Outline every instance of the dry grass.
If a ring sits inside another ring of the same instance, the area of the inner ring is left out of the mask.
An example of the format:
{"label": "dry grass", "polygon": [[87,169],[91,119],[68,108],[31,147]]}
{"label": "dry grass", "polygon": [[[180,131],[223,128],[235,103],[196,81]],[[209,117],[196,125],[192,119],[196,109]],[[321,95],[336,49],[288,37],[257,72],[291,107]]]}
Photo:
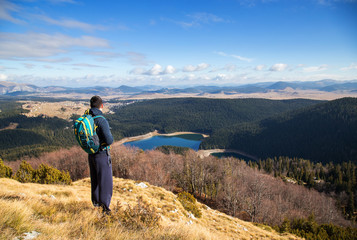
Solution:
{"label": "dry grass", "polygon": [[[28,101],[21,101],[23,109],[30,111],[24,115],[31,117],[36,117],[40,115],[44,115],[50,117],[58,117],[64,119],[68,119],[74,114],[82,115],[89,107],[89,101],[79,102],[68,101],[58,102],[50,102]],[[103,113],[107,113],[111,110],[108,108],[116,104],[108,104],[110,103],[104,105]]]}
{"label": "dry grass", "polygon": [[14,180],[1,178],[0,183],[1,187],[0,192],[0,239],[12,239],[26,232],[36,231],[41,233],[36,239],[145,239],[247,239],[298,239],[291,235],[280,235],[267,226],[256,226],[251,223],[242,221],[206,207],[198,202],[203,217],[195,219],[190,218],[174,194],[161,188],[144,183],[149,187],[145,188],[136,185],[138,182],[116,178],[114,180],[114,191],[111,208],[115,211],[117,205],[124,210],[133,211],[138,203],[138,198],[147,206],[154,210],[159,219],[156,225],[145,224],[140,228],[133,228],[127,225],[119,218],[103,216],[101,212],[92,206],[90,200],[90,182],[88,178],[75,182],[70,186],[54,185],[43,185],[30,183],[22,184]]}

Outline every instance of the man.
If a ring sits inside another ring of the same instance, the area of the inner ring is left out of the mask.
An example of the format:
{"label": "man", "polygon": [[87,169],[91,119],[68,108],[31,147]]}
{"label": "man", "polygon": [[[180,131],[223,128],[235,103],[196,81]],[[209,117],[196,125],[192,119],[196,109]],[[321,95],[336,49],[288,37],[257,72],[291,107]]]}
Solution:
{"label": "man", "polygon": [[[91,199],[94,206],[98,207],[102,207],[104,213],[110,213],[110,208],[109,208],[112,196],[113,188],[112,166],[111,161],[110,150],[110,146],[113,142],[113,138],[110,129],[108,121],[102,117],[94,118],[94,122],[97,127],[96,131],[99,138],[100,146],[101,146],[98,152],[89,155],[88,159],[90,171],[91,185]],[[103,105],[102,99],[98,96],[93,96],[90,101],[90,106],[91,108],[89,112],[93,117],[102,115]]]}

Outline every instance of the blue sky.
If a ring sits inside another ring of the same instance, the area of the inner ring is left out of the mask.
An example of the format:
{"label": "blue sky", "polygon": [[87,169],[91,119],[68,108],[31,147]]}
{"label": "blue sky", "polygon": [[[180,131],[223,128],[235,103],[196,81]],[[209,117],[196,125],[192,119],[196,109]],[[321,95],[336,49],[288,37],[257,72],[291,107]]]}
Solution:
{"label": "blue sky", "polygon": [[98,85],[116,87],[122,85],[136,86],[147,85],[176,86],[207,85],[235,85],[271,81],[312,81],[324,79],[347,80],[357,79],[357,0],[199,0],[132,0],[128,1],[60,0],[0,0],[0,81],[8,81],[46,86],[52,85],[77,87]]}

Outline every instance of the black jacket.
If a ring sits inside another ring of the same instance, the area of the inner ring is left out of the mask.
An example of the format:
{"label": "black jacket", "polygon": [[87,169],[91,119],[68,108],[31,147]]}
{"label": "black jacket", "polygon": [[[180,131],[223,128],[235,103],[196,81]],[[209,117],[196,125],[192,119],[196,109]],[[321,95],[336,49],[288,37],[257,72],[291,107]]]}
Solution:
{"label": "black jacket", "polygon": [[[94,120],[94,121],[97,127],[96,131],[99,138],[100,145],[104,147],[111,145],[113,142],[113,137],[111,133],[109,124],[107,120],[104,118],[100,117],[95,119]],[[102,115],[102,111],[96,108],[91,108],[89,113],[93,116],[93,117]]]}

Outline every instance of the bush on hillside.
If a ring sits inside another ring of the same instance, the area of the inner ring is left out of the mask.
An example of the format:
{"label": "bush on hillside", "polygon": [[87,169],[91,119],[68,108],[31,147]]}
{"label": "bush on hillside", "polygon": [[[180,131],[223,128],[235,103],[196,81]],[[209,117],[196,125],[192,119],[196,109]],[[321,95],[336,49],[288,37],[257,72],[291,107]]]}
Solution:
{"label": "bush on hillside", "polygon": [[3,161],[0,157],[0,178],[11,178],[12,176],[12,168],[8,167],[9,166],[4,165]]}
{"label": "bush on hillside", "polygon": [[33,182],[44,184],[65,184],[70,185],[72,181],[68,172],[61,171],[57,169],[47,165],[43,164],[41,164],[38,169],[34,171],[33,176]]}
{"label": "bush on hillside", "polygon": [[279,226],[275,227],[277,231],[282,233],[285,232],[289,232],[294,234],[307,240],[324,239],[354,239],[357,235],[357,229],[349,227],[342,227],[331,224],[323,224],[319,225],[315,220],[314,215],[310,215],[307,219],[293,219],[292,221],[285,219],[283,223]]}
{"label": "bush on hillside", "polygon": [[118,222],[122,225],[132,230],[141,230],[145,229],[154,228],[158,226],[160,218],[160,215],[156,212],[155,208],[151,206],[147,203],[146,204],[140,196],[137,200],[137,205],[133,207],[129,205],[124,210],[118,201],[117,204],[113,209],[110,215],[105,219],[104,218],[106,224],[110,224],[113,222]]}
{"label": "bush on hillside", "polygon": [[195,217],[199,218],[203,215],[202,214],[200,210],[196,204],[197,201],[196,200],[190,193],[186,192],[182,192],[178,194],[178,199],[181,203],[182,205],[185,209],[186,210],[192,213]]}
{"label": "bush on hillside", "polygon": [[22,161],[18,170],[15,175],[15,179],[20,182],[23,183],[32,182],[33,180],[33,174],[34,170],[30,164],[25,161]]}
{"label": "bush on hillside", "polygon": [[50,184],[65,184],[69,185],[72,181],[70,176],[68,172],[62,171],[59,170],[55,168],[44,164],[40,164],[40,166],[35,170],[30,164],[25,161],[22,161],[18,170],[15,175],[15,179],[20,182],[24,183],[33,182],[31,183]]}

